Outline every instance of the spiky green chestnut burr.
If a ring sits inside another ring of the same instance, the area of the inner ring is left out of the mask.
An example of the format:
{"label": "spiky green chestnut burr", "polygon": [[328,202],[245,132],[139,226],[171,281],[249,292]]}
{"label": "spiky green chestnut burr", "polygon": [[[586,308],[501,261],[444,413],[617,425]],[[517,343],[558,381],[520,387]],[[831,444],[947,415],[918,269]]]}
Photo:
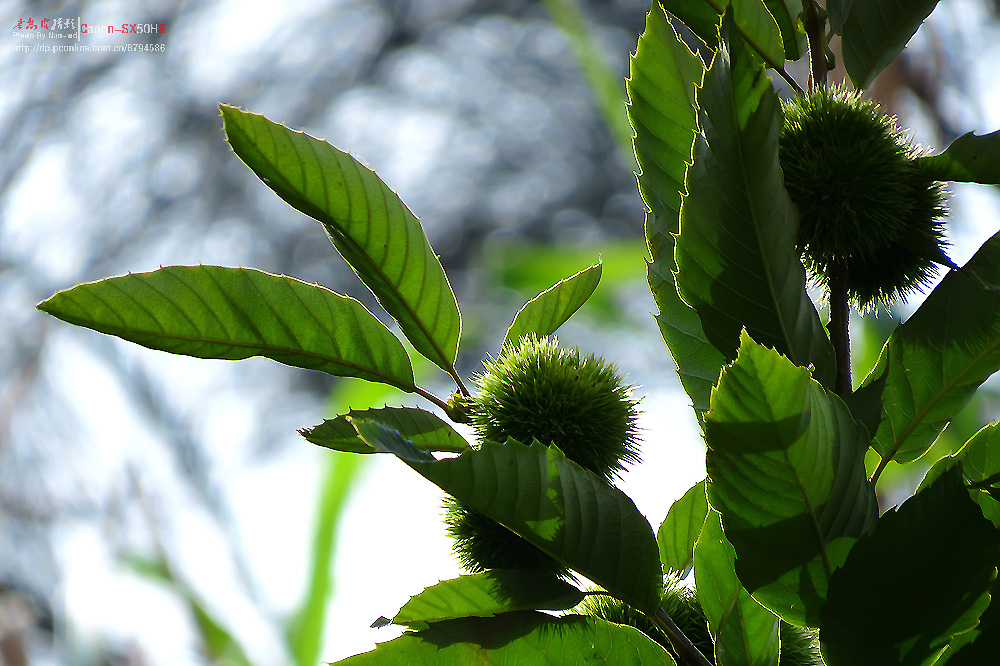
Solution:
{"label": "spiky green chestnut burr", "polygon": [[881,113],[876,103],[862,99],[857,93],[834,87],[801,96],[784,105],[785,119],[779,142],[779,156],[787,191],[798,208],[800,225],[796,243],[808,270],[819,283],[828,286],[831,267],[838,262],[846,268],[848,296],[861,311],[902,298],[929,282],[935,272],[935,263],[952,265],[944,253],[943,220],[946,210],[942,184],[920,175],[912,160],[920,154],[890,118]]}
{"label": "spiky green chestnut burr", "polygon": [[624,469],[624,464],[638,460],[636,436],[637,401],[630,398],[631,390],[614,367],[593,354],[581,355],[577,350],[560,348],[556,339],[527,336],[515,347],[505,349],[497,360],[486,364],[486,371],[475,380],[479,391],[470,410],[479,440],[505,442],[509,437],[529,445],[534,438],[546,445],[554,443],[568,458],[610,481]]}
{"label": "spiky green chestnut burr", "polygon": [[[497,360],[487,363],[485,372],[476,379],[477,390],[468,407],[478,440],[506,443],[509,438],[528,445],[535,439],[546,445],[554,444],[571,460],[608,481],[624,470],[624,464],[637,460],[637,401],[630,397],[631,387],[627,386],[615,368],[594,355],[581,355],[578,351],[560,348],[556,340],[527,336],[516,346],[505,348]],[[530,543],[484,515],[469,509],[453,498],[445,501],[445,522],[457,557],[466,568],[475,571],[498,568],[528,569],[559,574],[565,573],[564,567]]]}

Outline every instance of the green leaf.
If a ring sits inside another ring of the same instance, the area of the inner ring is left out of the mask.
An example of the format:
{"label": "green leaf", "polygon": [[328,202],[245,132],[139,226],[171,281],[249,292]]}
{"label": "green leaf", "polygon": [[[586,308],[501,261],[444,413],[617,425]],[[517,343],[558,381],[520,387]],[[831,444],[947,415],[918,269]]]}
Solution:
{"label": "green leaf", "polygon": [[457,457],[437,461],[429,454],[419,450],[395,431],[375,422],[355,419],[353,423],[363,439],[373,446],[395,454],[416,471],[470,508],[487,515],[558,560],[643,612],[653,612],[658,607],[663,578],[655,538],[648,523],[625,494],[565,457],[558,448],[535,443],[529,447],[511,440],[502,445],[486,441],[480,449],[468,451]]}
{"label": "green leaf", "polygon": [[420,450],[460,453],[470,448],[468,442],[447,423],[434,414],[417,408],[397,407],[386,407],[361,410],[354,410],[309,429],[298,431],[308,442],[334,450],[366,454],[383,452],[371,447],[359,437],[349,418],[360,418],[380,422],[398,431]]}
{"label": "green leaf", "polygon": [[667,0],[661,3],[665,9],[682,21],[712,50],[718,49],[720,21],[728,5],[733,5],[737,29],[743,38],[764,60],[772,68],[781,67],[786,60],[798,60],[805,51],[805,34],[797,28],[798,17],[802,10],[801,0],[731,0],[694,0]]}
{"label": "green leaf", "polygon": [[735,573],[735,552],[724,534],[720,514],[713,510],[708,516],[694,551],[696,584],[699,600],[704,610],[715,644],[716,664],[723,666],[777,666],[779,649],[778,617],[755,601],[743,587]]}
{"label": "green leaf", "polygon": [[805,272],[794,245],[798,218],[784,188],[778,160],[778,135],[783,121],[779,101],[771,83],[731,26],[723,26],[726,46],[719,49],[699,97],[703,135],[696,140],[695,162],[688,172],[688,195],[684,201],[676,250],[678,270],[676,278],[680,296],[698,312],[707,338],[728,360],[735,357],[741,330],[745,327],[755,340],[784,354],[798,366],[814,365],[817,379],[829,387],[835,376],[833,351],[814,306],[805,290]]}
{"label": "green leaf", "polygon": [[679,215],[686,171],[693,158],[692,151],[697,125],[695,91],[704,76],[704,64],[681,40],[658,4],[654,3],[631,63],[631,71],[627,86],[629,97],[629,117],[635,130],[634,146],[640,167],[639,186],[643,198],[651,212],[647,214],[646,233],[651,262],[648,267],[648,280],[658,311],[656,319],[665,342],[677,366],[680,380],[699,415],[708,409],[710,390],[717,380],[725,359],[707,340],[696,312],[680,299],[674,279],[674,236],[679,230]]}
{"label": "green leaf", "polygon": [[866,0],[851,3],[846,19],[842,18],[842,7],[837,16],[838,21],[843,21],[842,33],[842,45],[845,68],[856,90],[867,89],[880,72],[896,59],[922,22],[928,17],[937,4],[937,0]]}
{"label": "green leaf", "polygon": [[539,337],[550,335],[569,319],[592,295],[601,278],[602,262],[598,262],[568,278],[564,279],[526,303],[517,314],[507,332],[502,346],[513,345],[522,337],[532,333]]}
{"label": "green leaf", "polygon": [[817,627],[831,573],[842,563],[855,539],[866,532],[878,515],[874,489],[867,481],[863,461],[869,438],[863,426],[855,422],[843,401],[811,379],[807,370],[796,366],[774,351],[758,345],[744,332],[737,361],[725,370],[712,397],[712,407],[706,418],[708,493],[711,506],[722,513],[725,534],[736,550],[736,569],[742,583],[755,599],[789,623]]}
{"label": "green leaf", "polygon": [[1000,284],[1000,233],[987,241],[961,270],[949,272],[912,316],[891,334],[874,369],[865,384],[887,373],[882,394],[883,414],[873,445],[881,457],[908,463],[925,453],[949,420],[962,409],[985,379],[1000,368],[1000,293],[982,284]]}
{"label": "green leaf", "polygon": [[721,10],[717,9],[718,3],[695,0],[663,0],[659,3],[653,2],[653,13],[656,13],[657,6],[659,5],[682,22],[713,51],[718,48],[719,40],[718,32],[721,21]]}
{"label": "green leaf", "polygon": [[[995,659],[997,654],[1000,654],[1000,601],[994,593],[990,605],[982,614],[976,629],[968,633],[972,639],[971,645],[961,646],[960,651],[947,661],[948,666],[981,666]],[[950,647],[954,647],[957,640],[953,640]]]}
{"label": "green leaf", "polygon": [[973,629],[990,601],[989,590],[993,584],[1000,559],[1000,533],[983,516],[965,490],[959,467],[954,467],[932,485],[881,517],[871,534],[858,540],[843,566],[832,577],[820,635],[824,657],[830,666],[853,666],[895,664],[903,666],[931,664],[954,636]]}
{"label": "green leaf", "polygon": [[169,266],[150,272],[109,278],[60,291],[36,307],[67,322],[128,340],[149,348],[201,358],[237,360],[260,355],[288,365],[389,384],[411,393],[415,388],[410,361],[400,341],[358,301],[289,277],[272,275],[257,270],[198,265],[194,266]]}
{"label": "green leaf", "polygon": [[355,456],[333,455],[327,456],[325,472],[316,508],[316,521],[313,530],[311,554],[311,569],[306,588],[306,594],[298,610],[293,616],[286,629],[288,644],[300,665],[318,663],[324,635],[328,604],[334,592],[332,568],[336,546],[339,519],[342,515],[348,496],[358,480],[361,467],[361,459]]}
{"label": "green leaf", "polygon": [[407,626],[413,629],[426,629],[429,623],[465,617],[489,617],[505,612],[521,610],[564,610],[572,608],[583,600],[584,594],[573,585],[549,575],[531,571],[509,570],[494,570],[489,572],[463,576],[438,583],[410,598],[393,619],[393,623]]}
{"label": "green leaf", "polygon": [[600,666],[675,666],[675,662],[665,650],[651,639],[632,627],[618,625],[596,618],[573,615],[558,617],[531,611],[520,611],[487,618],[465,618],[435,623],[426,630],[414,633],[408,632],[396,639],[377,645],[374,651],[355,656],[335,663],[345,666],[382,666],[386,664],[405,664],[409,666],[507,666],[517,664],[545,664],[553,666],[577,666],[581,664]]}
{"label": "green leaf", "polygon": [[849,15],[853,0],[828,0],[826,7],[829,15],[830,29],[834,34],[841,34],[845,21]]}
{"label": "green leaf", "polygon": [[980,136],[971,131],[954,140],[943,153],[916,158],[913,163],[921,173],[934,180],[945,181],[972,182],[987,184],[1000,184],[1000,130]]}
{"label": "green leaf", "polygon": [[[771,13],[763,0],[731,0],[735,22],[735,27],[742,39],[761,56],[771,67],[784,65],[785,60],[785,52],[781,33],[775,18]],[[774,5],[783,4],[783,0],[778,0]],[[720,9],[725,10],[725,6],[721,5]]]}
{"label": "green leaf", "polygon": [[784,51],[784,59],[794,61],[800,59],[807,51],[806,37],[804,31],[798,28],[799,18],[802,11],[802,0],[764,0],[765,5],[779,27]]}
{"label": "green leaf", "polygon": [[665,568],[677,572],[685,572],[692,564],[694,548],[709,511],[705,489],[706,481],[702,480],[693,486],[679,499],[673,503],[657,532],[657,540],[661,562]]}
{"label": "green leaf", "polygon": [[965,443],[961,449],[952,455],[943,457],[932,466],[919,485],[918,491],[930,485],[945,472],[961,462],[965,478],[969,484],[969,491],[972,497],[980,506],[985,517],[993,522],[994,526],[1000,527],[1000,502],[994,496],[1000,485],[1000,428],[996,422],[984,427]]}
{"label": "green leaf", "polygon": [[264,117],[222,104],[221,108],[227,138],[235,153],[280,197],[297,209],[321,222],[335,246],[398,324],[418,352],[454,376],[461,324],[457,301],[440,263],[415,216],[378,177],[348,154],[323,141],[273,122]]}

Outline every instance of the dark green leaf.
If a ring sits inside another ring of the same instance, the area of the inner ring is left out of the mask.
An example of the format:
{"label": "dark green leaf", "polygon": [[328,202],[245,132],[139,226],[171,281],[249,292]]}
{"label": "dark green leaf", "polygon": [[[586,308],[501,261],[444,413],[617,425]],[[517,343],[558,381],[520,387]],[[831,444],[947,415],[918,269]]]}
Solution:
{"label": "dark green leaf", "polygon": [[598,262],[549,288],[525,304],[516,315],[505,336],[503,346],[516,344],[523,335],[534,334],[538,337],[550,335],[569,319],[588,299],[593,293],[601,279],[602,263]]}
{"label": "dark green leaf", "polygon": [[985,243],[971,260],[960,271],[951,271],[910,318],[893,332],[866,384],[886,373],[886,383],[882,394],[883,414],[873,445],[881,456],[902,462],[912,461],[926,452],[948,421],[961,410],[984,380],[1000,368],[1000,292],[982,284],[1000,284],[1000,233]]}
{"label": "dark green leaf", "polygon": [[413,629],[426,629],[429,623],[465,617],[489,617],[505,612],[520,610],[564,610],[572,608],[583,600],[584,594],[574,586],[550,575],[530,571],[508,570],[494,570],[489,572],[463,576],[439,583],[410,598],[393,619],[393,623],[407,626]]}
{"label": "dark green leaf", "polygon": [[743,587],[735,572],[735,552],[723,532],[720,513],[713,511],[708,516],[694,552],[697,591],[715,643],[716,663],[728,666],[777,666],[779,649],[778,617],[755,601]]}
{"label": "dark green leaf", "polygon": [[849,15],[853,0],[828,0],[826,7],[829,15],[830,29],[835,34],[841,34],[844,23]]}
{"label": "dark green leaf", "polygon": [[453,374],[461,327],[457,302],[443,270],[416,217],[378,177],[348,154],[321,140],[272,122],[260,115],[249,113],[228,105],[220,105],[228,141],[238,156],[279,196],[295,208],[321,222],[336,247],[399,325],[416,350],[440,367]]}
{"label": "dark green leaf", "polygon": [[676,280],[681,297],[697,311],[708,340],[729,360],[735,357],[741,329],[746,328],[754,339],[788,356],[797,366],[815,365],[815,376],[825,385],[831,385],[835,374],[833,351],[817,313],[805,290],[805,272],[794,245],[798,218],[784,188],[778,160],[778,135],[783,121],[778,98],[762,67],[758,65],[734,30],[723,25],[726,46],[719,49],[699,98],[703,135],[696,140],[695,162],[688,172],[688,195],[684,200],[676,252],[678,269]]}
{"label": "dark green leaf", "polygon": [[[957,654],[947,661],[948,666],[982,666],[995,659],[1000,652],[1000,600],[994,592],[989,606],[981,616],[977,628],[971,632],[972,644],[962,647]],[[953,639],[952,647],[958,641]]]}
{"label": "dark green leaf", "polygon": [[842,45],[845,68],[856,90],[867,89],[880,72],[888,66],[902,51],[906,44],[937,4],[937,0],[863,0],[850,3],[846,20],[842,18],[843,7],[838,8],[837,21],[843,21],[842,34]]}
{"label": "dark green leaf", "polygon": [[737,552],[736,569],[742,583],[756,600],[790,623],[817,627],[830,575],[842,563],[855,539],[867,531],[878,514],[874,490],[867,480],[862,459],[869,443],[867,433],[852,417],[844,402],[811,379],[807,370],[755,342],[743,332],[738,358],[722,375],[706,419],[708,490],[710,505],[722,513],[725,533]]}
{"label": "dark green leaf", "polygon": [[921,173],[934,180],[945,181],[974,182],[985,184],[1000,184],[1000,130],[985,135],[979,136],[972,132],[967,133],[953,141],[943,153],[917,158],[914,163]]}
{"label": "dark green leaf", "polygon": [[311,443],[335,450],[366,454],[382,452],[365,443],[358,435],[353,425],[348,421],[348,417],[359,418],[380,422],[398,431],[420,450],[461,453],[469,448],[468,442],[447,423],[432,413],[415,408],[397,407],[386,407],[363,410],[352,410],[346,415],[342,415],[312,428],[299,430],[300,434]]}
{"label": "dark green leaf", "polygon": [[[775,18],[762,0],[732,0],[731,5],[734,11],[735,27],[742,39],[762,57],[769,66],[780,66],[784,64],[785,54],[781,32]],[[774,5],[783,4],[783,0],[778,0]],[[725,5],[720,3],[720,9],[724,11]]]}
{"label": "dark green leaf", "polygon": [[335,663],[345,666],[356,666],[396,664],[410,666],[511,666],[517,664],[546,664],[552,666],[577,666],[584,664],[599,666],[675,666],[675,662],[662,647],[634,628],[612,624],[601,619],[574,615],[558,617],[531,611],[520,611],[487,618],[464,618],[436,623],[424,631],[404,634],[395,640],[380,644],[373,650]]}
{"label": "dark green leaf", "polygon": [[961,449],[951,456],[946,456],[933,465],[921,482],[918,491],[930,485],[945,472],[957,464],[961,463],[971,496],[980,506],[985,517],[992,521],[994,525],[1000,527],[1000,501],[995,497],[1000,484],[1000,427],[995,423],[984,427],[971,438]]}
{"label": "dark green leaf", "polygon": [[696,484],[671,506],[666,517],[657,531],[657,540],[661,562],[665,568],[677,572],[684,572],[691,566],[694,548],[708,513],[708,506],[705,487],[706,481],[702,480]]}
{"label": "dark green leaf", "polygon": [[38,308],[67,322],[125,339],[149,348],[201,358],[237,360],[260,355],[288,365],[389,384],[408,392],[415,389],[410,361],[400,341],[358,301],[289,277],[272,275],[255,269],[197,266],[168,266],[154,271],[104,279],[62,291],[39,304]]}
{"label": "dark green leaf", "polygon": [[820,634],[824,656],[830,666],[898,665],[905,666],[930,664],[955,635],[973,629],[990,601],[989,590],[993,584],[1000,559],[1000,533],[983,516],[964,488],[960,468],[955,466],[930,486],[880,518],[873,532],[857,541],[843,566],[832,576]]}
{"label": "dark green leaf", "polygon": [[663,0],[659,3],[653,2],[653,13],[656,13],[659,4],[682,22],[711,49],[715,50],[718,46],[719,41],[718,32],[721,21],[721,11],[717,9],[718,3],[696,0]]}
{"label": "dark green leaf", "polygon": [[662,335],[677,366],[681,382],[699,414],[707,410],[711,388],[716,382],[725,359],[707,340],[696,312],[680,299],[674,280],[674,235],[679,231],[679,215],[686,171],[692,159],[692,148],[697,127],[695,91],[704,76],[704,64],[680,39],[662,9],[655,2],[631,62],[631,74],[627,84],[629,99],[629,117],[635,130],[635,150],[641,170],[639,177],[640,192],[651,212],[646,215],[646,234],[652,263],[648,265],[648,281],[659,312],[656,317]]}
{"label": "dark green leaf", "polygon": [[805,32],[798,27],[799,17],[802,11],[802,0],[764,0],[765,5],[779,27],[784,49],[784,59],[792,61],[799,60],[807,51]]}
{"label": "dark green leaf", "polygon": [[505,446],[486,441],[480,449],[467,451],[458,457],[437,461],[392,430],[376,422],[352,420],[362,438],[374,447],[394,453],[415,470],[472,509],[487,515],[571,568],[643,612],[652,612],[657,608],[662,584],[662,574],[655,538],[648,523],[625,494],[566,458],[556,447],[535,443],[529,447],[510,440]]}
{"label": "dark green leaf", "polygon": [[[796,29],[797,18],[801,10],[801,0],[733,0],[736,27],[742,37],[763,59],[772,68],[782,67],[786,59],[797,60],[803,54],[805,46],[804,34]],[[713,51],[718,47],[719,39],[718,33],[723,14],[730,3],[726,0],[667,0],[661,4],[664,8],[683,22]]]}

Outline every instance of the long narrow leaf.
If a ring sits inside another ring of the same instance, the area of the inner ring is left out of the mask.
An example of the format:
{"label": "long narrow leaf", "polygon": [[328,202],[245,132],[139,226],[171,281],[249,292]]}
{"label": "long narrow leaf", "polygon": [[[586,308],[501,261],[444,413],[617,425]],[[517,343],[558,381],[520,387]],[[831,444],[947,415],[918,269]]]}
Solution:
{"label": "long narrow leaf", "polygon": [[892,333],[883,350],[876,367],[864,383],[868,384],[885,375],[882,394],[883,414],[873,445],[882,457],[903,462],[912,461],[927,451],[948,421],[964,407],[984,380],[1000,368],[1000,292],[987,286],[1000,284],[1000,233],[987,241],[962,269],[948,274],[912,316]]}
{"label": "long narrow leaf", "polygon": [[257,270],[198,265],[165,267],[154,271],[109,278],[63,290],[38,305],[39,309],[70,323],[128,340],[149,348],[201,358],[236,360],[260,355],[288,365],[389,384],[411,393],[415,387],[410,361],[400,341],[358,301],[289,277],[272,275]]}
{"label": "long narrow leaf", "polygon": [[507,332],[502,346],[514,345],[521,337],[532,333],[539,337],[550,335],[571,317],[590,297],[598,285],[602,272],[602,263],[599,262],[561,281],[532,299],[521,308]]}
{"label": "long narrow leaf", "polygon": [[855,422],[843,401],[810,378],[809,373],[773,351],[756,344],[744,332],[738,358],[722,375],[706,420],[708,488],[710,505],[722,513],[725,534],[736,550],[736,570],[743,585],[757,601],[790,623],[817,627],[831,573],[843,562],[853,541],[867,531],[878,515],[874,489],[867,481],[863,461],[869,438],[864,427]]}
{"label": "long narrow leaf", "polygon": [[843,21],[842,34],[842,45],[845,68],[855,88],[860,90],[868,88],[878,74],[896,58],[924,20],[928,17],[937,4],[937,0],[856,0],[850,3],[846,21],[839,12],[836,17],[838,21]]}
{"label": "long narrow leaf", "polygon": [[576,571],[643,612],[653,612],[658,607],[662,585],[662,573],[655,539],[649,524],[627,496],[595,475],[567,459],[557,448],[536,443],[529,447],[511,440],[505,446],[486,441],[481,449],[466,452],[458,457],[438,461],[383,425],[365,420],[352,420],[362,438],[374,447],[394,453],[415,470],[469,507],[490,517]]}
{"label": "long narrow leaf", "polygon": [[716,665],[721,666],[777,666],[779,649],[779,618],[755,601],[740,583],[735,570],[735,554],[723,531],[720,513],[713,511],[708,515],[694,551],[697,591],[715,643]]}
{"label": "long narrow leaf", "polygon": [[648,265],[648,280],[658,311],[656,319],[665,342],[678,368],[678,375],[698,414],[708,410],[710,390],[717,380],[725,359],[707,340],[697,313],[681,300],[675,283],[674,236],[679,230],[679,213],[685,189],[685,175],[690,164],[697,125],[695,90],[702,83],[704,64],[682,41],[659,5],[654,3],[631,63],[631,73],[627,85],[629,97],[629,117],[635,130],[635,150],[641,169],[639,180],[640,193],[650,210],[646,220],[646,235],[652,263]]}
{"label": "long narrow leaf", "polygon": [[300,430],[300,434],[308,441],[319,446],[339,451],[367,454],[382,452],[366,444],[358,435],[348,418],[361,418],[382,423],[398,431],[421,450],[460,453],[470,448],[468,442],[447,423],[432,413],[415,408],[397,407],[387,407],[362,410],[351,410],[348,414],[339,416],[314,427]]}
{"label": "long narrow leaf", "polygon": [[484,618],[465,618],[435,623],[423,631],[404,634],[397,639],[380,644],[372,651],[337,662],[340,666],[383,666],[388,664],[414,666],[500,666],[538,664],[553,666],[578,666],[582,664],[597,666],[675,666],[675,662],[661,646],[634,628],[613,624],[597,618],[571,615],[556,618],[539,612],[521,611]]}
{"label": "long narrow leaf", "polygon": [[703,135],[696,140],[695,161],[688,173],[688,195],[684,200],[676,252],[678,270],[676,280],[681,297],[697,311],[707,338],[728,360],[735,358],[741,330],[745,328],[755,340],[780,352],[802,367],[814,365],[817,380],[831,386],[835,373],[832,349],[814,306],[805,291],[805,272],[795,248],[797,216],[785,190],[778,161],[778,135],[783,121],[779,101],[771,83],[728,20],[723,25],[724,46],[718,51],[699,97]]}
{"label": "long narrow leaf", "polygon": [[323,641],[328,604],[333,593],[332,565],[336,548],[336,538],[338,523],[348,496],[358,477],[362,459],[356,456],[341,455],[327,457],[326,468],[317,506],[317,517],[312,537],[311,560],[311,569],[305,598],[289,624],[287,631],[289,645],[296,658],[298,666],[314,666],[318,662]]}
{"label": "long narrow leaf", "polygon": [[321,222],[336,247],[393,318],[417,351],[453,376],[461,323],[456,299],[440,263],[415,216],[378,177],[348,154],[319,139],[291,130],[264,117],[220,104],[228,141],[238,156],[280,197],[297,209]]}

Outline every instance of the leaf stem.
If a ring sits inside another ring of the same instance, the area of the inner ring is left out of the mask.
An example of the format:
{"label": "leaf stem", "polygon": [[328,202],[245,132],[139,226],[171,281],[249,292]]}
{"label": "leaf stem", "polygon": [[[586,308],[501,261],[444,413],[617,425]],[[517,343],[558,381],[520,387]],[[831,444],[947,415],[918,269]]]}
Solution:
{"label": "leaf stem", "polygon": [[803,11],[801,16],[804,29],[808,40],[811,65],[811,73],[809,89],[811,93],[817,86],[825,89],[827,82],[827,70],[826,47],[824,29],[825,20],[821,18],[815,0],[802,0]]}
{"label": "leaf stem", "polygon": [[849,326],[849,317],[850,311],[847,286],[848,276],[847,266],[840,260],[834,260],[829,267],[829,296],[830,316],[828,326],[831,342],[834,348],[836,361],[835,393],[845,399],[852,391]]}
{"label": "leaf stem", "polygon": [[665,634],[679,659],[690,666],[712,666],[712,662],[708,660],[686,636],[663,609],[662,607],[658,607],[654,615],[649,616],[651,621]]}
{"label": "leaf stem", "polygon": [[418,386],[414,385],[412,392],[422,397],[431,402],[443,410],[446,414],[450,415],[451,409],[447,402],[433,394]]}

